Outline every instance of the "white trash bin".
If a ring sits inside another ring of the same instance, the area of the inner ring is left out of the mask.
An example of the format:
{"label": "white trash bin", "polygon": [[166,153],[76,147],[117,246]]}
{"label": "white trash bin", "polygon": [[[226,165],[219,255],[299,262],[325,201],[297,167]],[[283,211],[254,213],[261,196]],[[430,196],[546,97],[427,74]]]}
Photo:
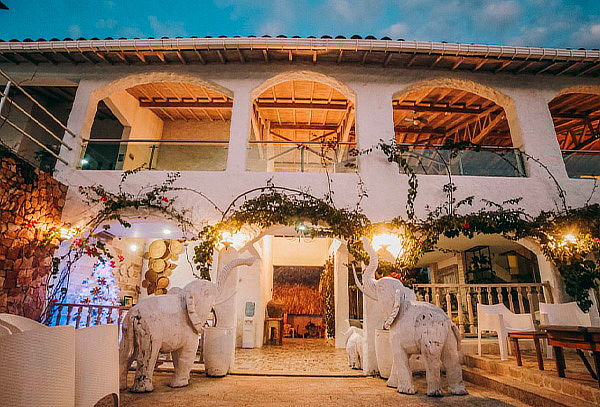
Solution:
{"label": "white trash bin", "polygon": [[204,362],[207,376],[212,377],[221,377],[227,375],[232,361],[232,357],[234,350],[234,344],[232,336],[232,328],[210,327],[204,327]]}
{"label": "white trash bin", "polygon": [[375,332],[375,350],[379,373],[382,378],[388,379],[390,376],[392,367],[393,359],[393,355],[391,349],[390,340],[389,338],[390,330],[376,329]]}

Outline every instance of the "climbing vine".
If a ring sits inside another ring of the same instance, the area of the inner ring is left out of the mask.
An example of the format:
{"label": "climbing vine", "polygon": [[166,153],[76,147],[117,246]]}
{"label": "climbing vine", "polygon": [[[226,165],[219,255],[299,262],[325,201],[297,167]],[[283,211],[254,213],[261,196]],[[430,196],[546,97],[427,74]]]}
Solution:
{"label": "climbing vine", "polygon": [[[108,261],[113,262],[113,255],[100,235],[102,231],[110,229],[110,223],[114,221],[127,229],[132,226],[124,217],[128,210],[133,210],[138,217],[144,217],[144,211],[157,213],[177,223],[180,228],[185,231],[193,226],[187,211],[177,209],[174,205],[177,197],[170,197],[169,193],[180,189],[173,185],[179,177],[179,173],[170,173],[163,183],[143,188],[136,193],[124,192],[124,184],[128,178],[141,170],[136,169],[123,172],[117,191],[111,191],[99,184],[79,188],[79,192],[85,204],[93,210],[93,215],[81,226],[74,228],[68,224],[56,225],[40,233],[39,246],[57,246],[63,242],[70,242],[66,253],[53,257],[52,270],[48,277],[47,286],[47,303],[41,317],[46,320],[51,317],[51,305],[56,302],[63,302],[66,296],[71,272],[74,266],[82,257],[86,256],[94,258],[101,263]],[[37,222],[31,222],[24,227],[38,229]]]}

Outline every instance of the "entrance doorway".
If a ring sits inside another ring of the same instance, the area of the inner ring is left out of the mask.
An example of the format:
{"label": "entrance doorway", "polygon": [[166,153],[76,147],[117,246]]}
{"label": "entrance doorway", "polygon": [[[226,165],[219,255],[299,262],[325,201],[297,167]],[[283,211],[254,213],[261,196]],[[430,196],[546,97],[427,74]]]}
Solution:
{"label": "entrance doorway", "polygon": [[[267,344],[282,343],[282,338],[297,340],[306,339],[325,340],[329,328],[329,335],[333,333],[334,318],[333,313],[329,313],[329,320],[326,316],[327,306],[332,307],[334,303],[326,303],[328,295],[333,295],[333,278],[329,279],[325,272],[325,266],[330,257],[331,239],[275,236],[272,241],[273,248],[272,269],[272,295],[267,307]],[[273,330],[271,320],[282,318],[280,327]],[[274,331],[280,338],[272,338]]]}

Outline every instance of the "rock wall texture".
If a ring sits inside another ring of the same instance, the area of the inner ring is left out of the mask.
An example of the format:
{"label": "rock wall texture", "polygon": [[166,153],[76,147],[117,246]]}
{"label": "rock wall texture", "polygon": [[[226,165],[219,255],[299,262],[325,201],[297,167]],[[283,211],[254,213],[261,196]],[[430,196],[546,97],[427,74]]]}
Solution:
{"label": "rock wall texture", "polygon": [[0,157],[0,312],[7,312],[38,319],[44,305],[47,279],[52,267],[52,253],[56,247],[43,247],[38,244],[45,230],[59,224],[67,190],[66,186],[53,179],[49,174],[36,169],[17,158],[9,157]]}

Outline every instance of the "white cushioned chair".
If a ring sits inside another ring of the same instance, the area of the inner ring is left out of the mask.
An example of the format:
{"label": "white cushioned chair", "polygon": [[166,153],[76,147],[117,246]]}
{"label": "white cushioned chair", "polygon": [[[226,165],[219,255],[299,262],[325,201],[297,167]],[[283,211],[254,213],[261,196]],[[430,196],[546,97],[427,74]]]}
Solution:
{"label": "white cushioned chair", "polygon": [[[73,326],[47,327],[34,321],[26,322],[27,318],[1,313],[0,326],[0,401],[0,406],[59,406],[92,407],[103,397],[111,395],[114,405],[118,406],[119,388],[118,365],[118,328],[116,324],[94,326],[75,330]],[[6,321],[17,322],[23,331]]]}
{"label": "white cushioned chair", "polygon": [[12,314],[4,313],[0,313],[0,323],[5,326],[9,327],[13,333],[18,332],[22,332],[33,329],[42,328],[47,328],[47,326],[36,321],[28,318]]}
{"label": "white cushioned chair", "polygon": [[478,332],[478,355],[482,355],[482,350],[481,335],[483,331],[491,331],[497,333],[500,351],[501,360],[508,360],[508,332],[527,332],[536,330],[533,319],[532,314],[516,314],[512,312],[503,304],[487,305],[481,304],[477,304]]}
{"label": "white cushioned chair", "polygon": [[591,313],[582,311],[579,307],[576,302],[568,302],[570,303],[555,304],[539,303],[540,319],[540,325],[582,326],[587,327],[600,326],[599,320],[593,317]]}

